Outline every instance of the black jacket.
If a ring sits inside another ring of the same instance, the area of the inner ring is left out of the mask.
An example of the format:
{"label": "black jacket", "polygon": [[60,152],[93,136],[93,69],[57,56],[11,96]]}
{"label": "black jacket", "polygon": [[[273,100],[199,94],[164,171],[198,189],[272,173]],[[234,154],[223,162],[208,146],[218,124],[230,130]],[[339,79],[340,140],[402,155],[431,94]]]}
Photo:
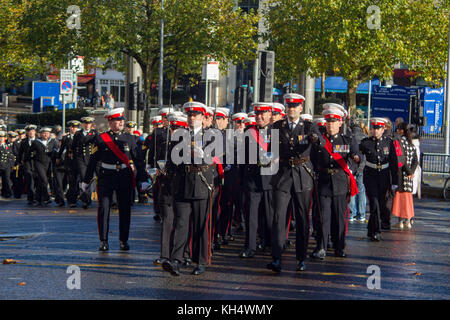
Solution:
{"label": "black jacket", "polygon": [[[310,160],[311,142],[309,135],[310,128],[307,128],[306,123],[300,119],[293,131],[290,130],[288,120],[286,119],[275,122],[272,129],[279,129],[279,168],[277,173],[273,176],[272,183],[274,189],[286,192],[290,192],[293,184],[295,192],[301,192],[311,190],[313,186],[313,167]],[[292,166],[289,161],[300,159],[306,160],[303,164]]]}

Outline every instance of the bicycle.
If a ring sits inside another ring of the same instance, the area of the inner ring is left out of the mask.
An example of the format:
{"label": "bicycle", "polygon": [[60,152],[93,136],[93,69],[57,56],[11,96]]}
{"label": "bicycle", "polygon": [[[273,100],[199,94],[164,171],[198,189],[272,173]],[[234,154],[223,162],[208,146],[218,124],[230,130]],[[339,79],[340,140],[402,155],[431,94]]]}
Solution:
{"label": "bicycle", "polygon": [[444,184],[443,191],[443,196],[446,201],[450,201],[450,177],[448,177],[445,182]]}

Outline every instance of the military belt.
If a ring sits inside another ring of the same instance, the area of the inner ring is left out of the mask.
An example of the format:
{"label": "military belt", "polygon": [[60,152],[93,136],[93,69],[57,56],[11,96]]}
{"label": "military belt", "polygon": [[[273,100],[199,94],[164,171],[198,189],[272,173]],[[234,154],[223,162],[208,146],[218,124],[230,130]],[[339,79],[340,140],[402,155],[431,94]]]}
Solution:
{"label": "military belt", "polygon": [[381,170],[389,168],[389,163],[381,164],[377,164],[366,161],[366,163],[365,165],[370,168],[375,169],[380,171]]}
{"label": "military belt", "polygon": [[342,171],[342,169],[340,168],[320,168],[319,171],[323,173],[327,173],[328,174],[333,175],[340,171]]}
{"label": "military belt", "polygon": [[308,155],[307,157],[303,157],[295,159],[293,158],[291,158],[287,160],[281,160],[279,161],[283,164],[286,164],[292,167],[294,167],[302,165],[310,160],[310,158]]}
{"label": "military belt", "polygon": [[119,171],[119,170],[127,168],[128,167],[124,164],[112,164],[102,163],[101,166],[103,168],[111,170],[115,170]]}
{"label": "military belt", "polygon": [[185,165],[185,167],[184,168],[186,173],[195,173],[204,172],[208,170],[212,165]]}

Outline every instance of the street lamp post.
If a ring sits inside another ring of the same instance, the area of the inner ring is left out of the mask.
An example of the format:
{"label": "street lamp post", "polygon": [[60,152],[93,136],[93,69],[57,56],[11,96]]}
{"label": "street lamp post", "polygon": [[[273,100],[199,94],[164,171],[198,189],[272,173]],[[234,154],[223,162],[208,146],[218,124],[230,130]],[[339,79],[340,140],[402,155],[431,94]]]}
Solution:
{"label": "street lamp post", "polygon": [[[160,58],[159,69],[160,67],[159,74],[159,85],[158,98],[158,102],[159,108],[163,108],[163,65],[164,45],[164,20],[161,16],[160,25],[161,32],[160,37]],[[161,4],[162,12],[164,12],[164,0],[161,0]]]}
{"label": "street lamp post", "polygon": [[447,70],[446,91],[446,104],[445,108],[446,112],[446,121],[445,126],[446,124],[445,141],[445,153],[449,155],[450,149],[450,96],[450,14],[449,16],[449,23],[448,44],[448,49]]}

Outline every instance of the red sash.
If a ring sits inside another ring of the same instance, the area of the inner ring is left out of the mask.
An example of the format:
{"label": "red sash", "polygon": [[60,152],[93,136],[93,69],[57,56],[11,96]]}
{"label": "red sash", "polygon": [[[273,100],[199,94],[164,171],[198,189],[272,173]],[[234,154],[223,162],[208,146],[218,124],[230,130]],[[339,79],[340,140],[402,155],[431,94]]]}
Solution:
{"label": "red sash", "polygon": [[212,159],[213,161],[217,166],[219,175],[222,180],[224,179],[224,174],[223,165],[218,157],[217,156]]}
{"label": "red sash", "polygon": [[133,190],[136,186],[136,182],[135,177],[128,158],[119,148],[112,140],[108,133],[106,132],[100,135],[100,136],[106,144],[114,154],[116,156],[130,169],[132,177],[132,180]]}
{"label": "red sash", "polygon": [[256,129],[256,127],[251,127],[249,130],[253,137],[261,148],[265,151],[267,152],[268,150],[268,143],[264,141],[263,137],[259,134],[259,130]]}
{"label": "red sash", "polygon": [[325,140],[326,144],[325,143],[325,148],[328,152],[344,171],[349,176],[351,196],[358,194],[359,190],[358,190],[356,181],[353,175],[349,169],[347,164],[340,154],[336,153],[333,152],[333,147],[332,145],[325,135],[322,136]]}

